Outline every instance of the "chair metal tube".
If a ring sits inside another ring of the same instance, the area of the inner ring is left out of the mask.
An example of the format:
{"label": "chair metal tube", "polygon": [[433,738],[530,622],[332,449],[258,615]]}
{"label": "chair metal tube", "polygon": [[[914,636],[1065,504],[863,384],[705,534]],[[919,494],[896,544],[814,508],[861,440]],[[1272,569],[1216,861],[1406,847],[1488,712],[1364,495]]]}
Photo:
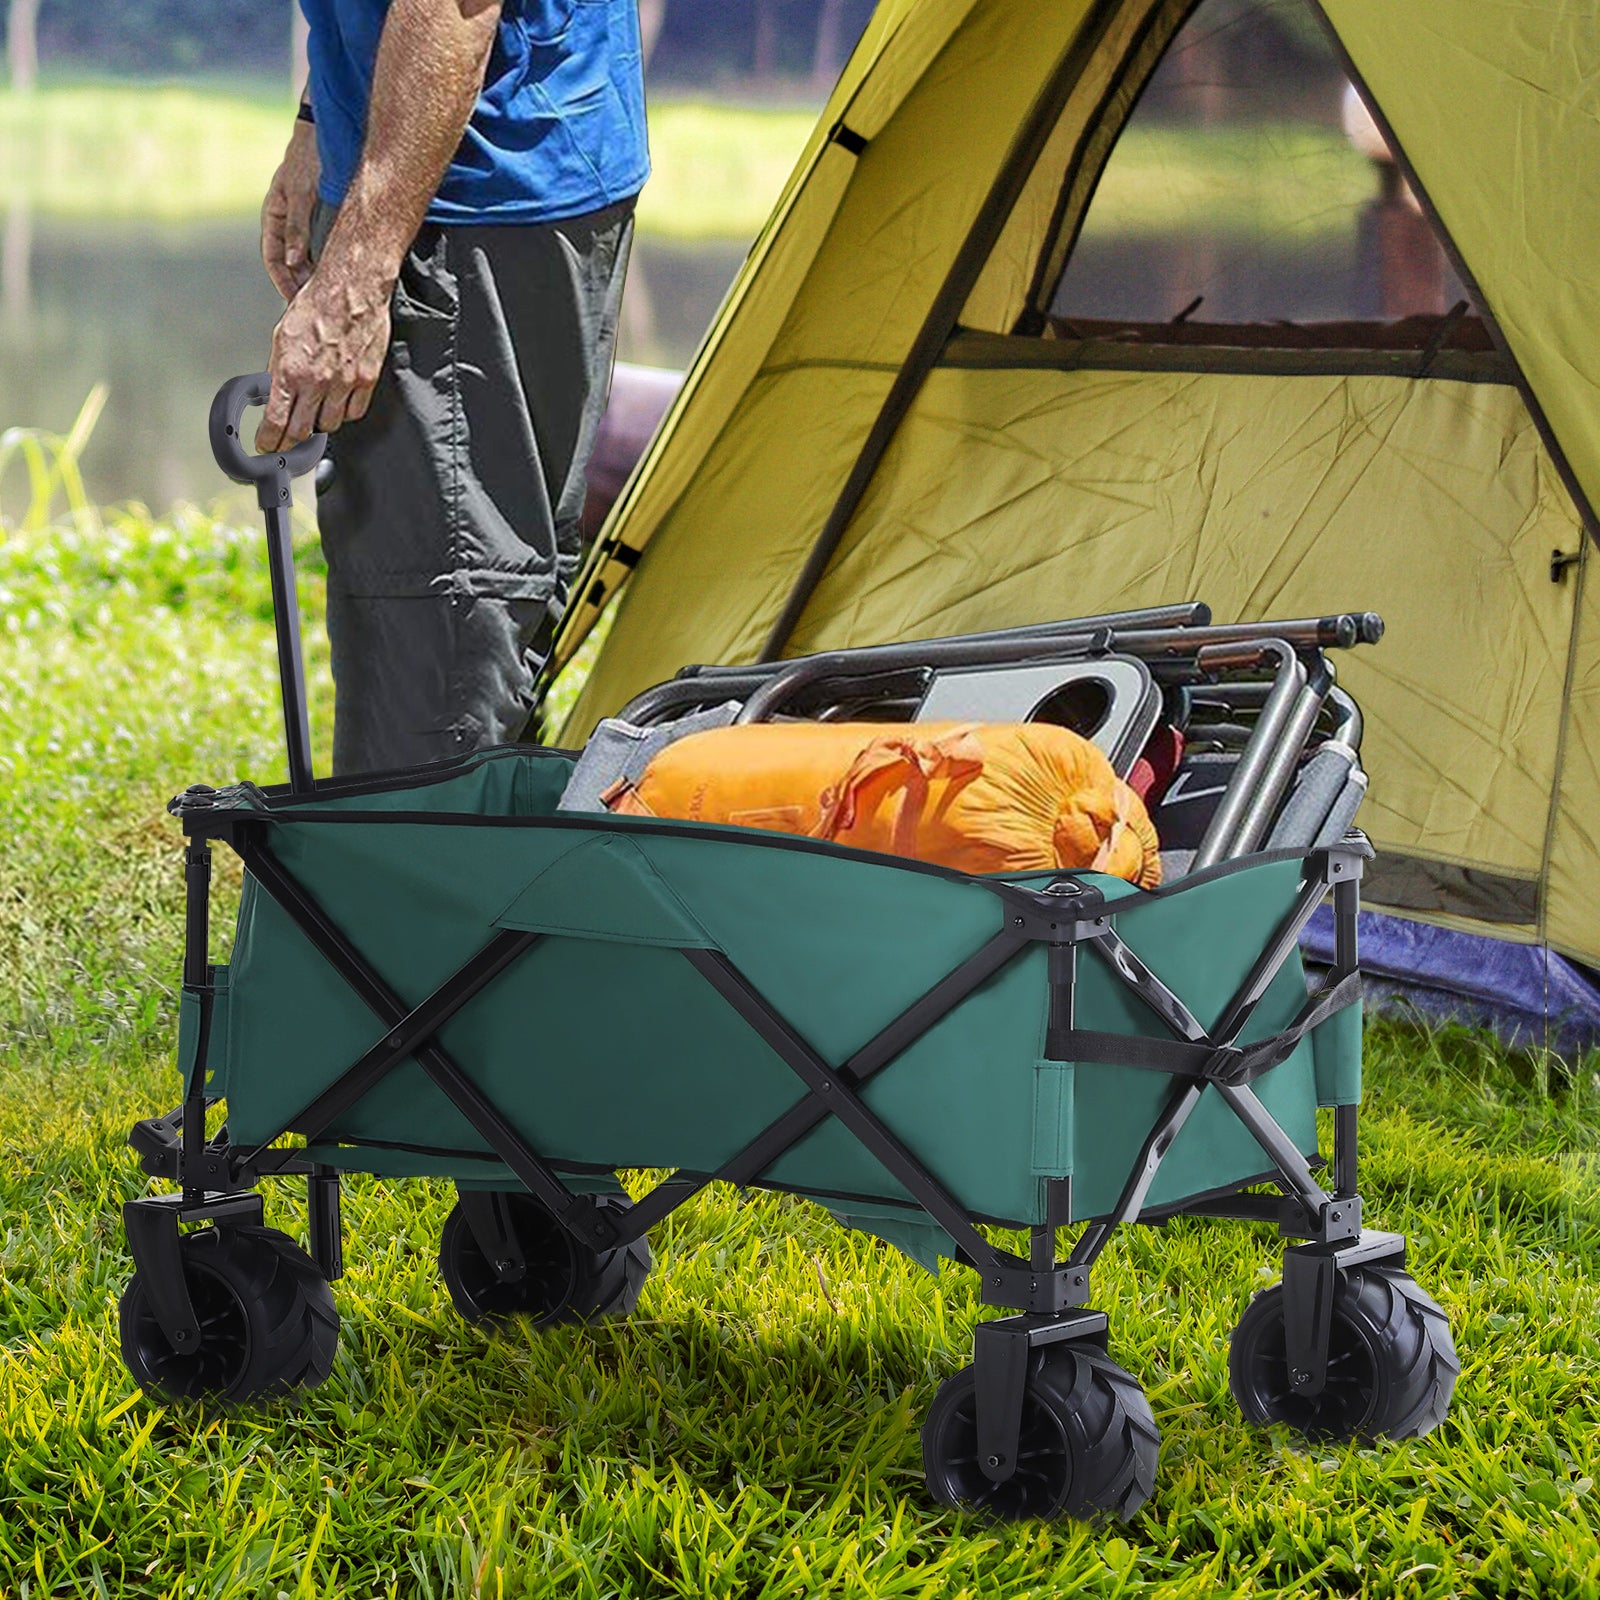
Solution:
{"label": "chair metal tube", "polygon": [[1113,637],[1109,629],[1049,636],[951,641],[937,645],[927,641],[881,647],[866,651],[841,651],[799,658],[785,664],[785,669],[763,683],[747,700],[736,721],[742,724],[764,721],[805,685],[850,671],[885,670],[913,666],[969,666],[1063,660],[1111,649]]}
{"label": "chair metal tube", "polygon": [[1340,723],[1329,741],[1359,753],[1364,729],[1364,721],[1359,705],[1344,691],[1334,686],[1329,693],[1329,702],[1340,716]]}
{"label": "chair metal tube", "polygon": [[749,674],[730,674],[713,679],[696,677],[670,679],[638,694],[616,713],[619,719],[638,726],[646,726],[670,713],[718,704],[731,699],[740,699],[753,692],[765,679],[753,671]]}
{"label": "chair metal tube", "polygon": [[[1139,609],[961,635],[943,636],[907,643],[903,646],[859,646],[827,653],[831,655],[851,655],[888,648],[930,648],[1005,640],[1027,641],[1106,628],[1159,629],[1184,629],[1210,625],[1211,609],[1202,602]],[[768,678],[809,657],[793,657],[770,662],[750,664],[713,664],[684,669],[679,675],[705,678],[752,675]]]}
{"label": "chair metal tube", "polygon": [[1306,682],[1306,669],[1289,643],[1278,637],[1207,647],[1198,654],[1201,668],[1248,666],[1254,660],[1276,660],[1277,666],[1273,688],[1195,856],[1191,871],[1198,871],[1230,856],[1244,815],[1271,763]]}
{"label": "chair metal tube", "polygon": [[1318,618],[1217,625],[1174,630],[1116,632],[1114,647],[1120,653],[1137,655],[1158,654],[1191,654],[1203,647],[1216,644],[1244,644],[1270,637],[1299,650],[1344,649],[1379,641],[1383,632],[1382,620],[1373,613],[1344,613]]}
{"label": "chair metal tube", "polygon": [[1254,794],[1248,802],[1230,847],[1230,855],[1241,855],[1258,848],[1294,775],[1301,755],[1311,735],[1333,680],[1332,669],[1324,662],[1318,661],[1296,699],[1284,730],[1269,758]]}

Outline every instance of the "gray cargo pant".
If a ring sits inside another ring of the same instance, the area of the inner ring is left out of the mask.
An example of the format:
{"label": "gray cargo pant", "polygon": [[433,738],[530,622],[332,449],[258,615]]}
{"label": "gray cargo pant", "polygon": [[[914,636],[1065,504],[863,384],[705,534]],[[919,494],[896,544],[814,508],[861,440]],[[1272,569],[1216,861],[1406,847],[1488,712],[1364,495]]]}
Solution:
{"label": "gray cargo pant", "polygon": [[[344,774],[416,765],[516,738],[527,718],[534,684],[579,561],[584,472],[606,404],[633,219],[632,200],[582,217],[544,225],[423,226],[404,263],[393,296],[391,349],[366,416],[339,429],[330,439],[333,479],[317,506],[328,570],[327,621],[335,686],[334,772]],[[314,256],[335,220],[333,208],[319,204],[311,225]]]}

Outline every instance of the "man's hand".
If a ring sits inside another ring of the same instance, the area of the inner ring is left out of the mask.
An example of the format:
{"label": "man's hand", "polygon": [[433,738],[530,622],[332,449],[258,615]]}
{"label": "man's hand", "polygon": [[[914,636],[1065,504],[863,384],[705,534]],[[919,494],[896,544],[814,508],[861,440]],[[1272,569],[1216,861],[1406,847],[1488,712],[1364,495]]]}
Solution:
{"label": "man's hand", "polygon": [[288,306],[274,333],[270,366],[272,390],[254,441],[259,452],[284,451],[318,431],[329,432],[365,414],[386,355],[390,334],[390,297],[394,276],[391,272],[350,270],[342,261],[325,259]]}
{"label": "man's hand", "polygon": [[319,164],[314,129],[309,123],[297,120],[283,159],[270,184],[261,215],[261,245],[263,260],[270,278],[286,302],[290,302],[310,278],[310,222],[317,191]]}
{"label": "man's hand", "polygon": [[403,260],[473,113],[500,16],[501,0],[391,0],[379,43],[361,158],[314,271],[292,269],[289,254],[290,196],[315,191],[304,179],[305,150],[296,155],[295,135],[263,214],[264,255],[271,272],[274,258],[266,243],[275,194],[283,187],[285,225],[281,288],[290,302],[274,333],[271,394],[255,439],[258,451],[276,452],[364,415],[387,352],[390,329],[389,299]]}

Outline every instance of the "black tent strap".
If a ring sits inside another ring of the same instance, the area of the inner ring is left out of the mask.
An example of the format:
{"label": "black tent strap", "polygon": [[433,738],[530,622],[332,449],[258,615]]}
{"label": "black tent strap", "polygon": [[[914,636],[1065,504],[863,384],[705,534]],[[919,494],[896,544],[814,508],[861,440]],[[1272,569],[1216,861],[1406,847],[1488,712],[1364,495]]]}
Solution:
{"label": "black tent strap", "polygon": [[829,140],[853,156],[858,157],[865,152],[869,142],[867,137],[848,127],[841,118],[830,130]]}
{"label": "black tent strap", "polygon": [[1313,994],[1288,1028],[1246,1046],[1221,1046],[1073,1028],[1050,1031],[1047,1048],[1051,1059],[1083,1064],[1102,1064],[1160,1071],[1171,1076],[1236,1086],[1245,1085],[1285,1061],[1308,1034],[1335,1013],[1359,1000],[1361,991],[1361,973],[1355,972]]}

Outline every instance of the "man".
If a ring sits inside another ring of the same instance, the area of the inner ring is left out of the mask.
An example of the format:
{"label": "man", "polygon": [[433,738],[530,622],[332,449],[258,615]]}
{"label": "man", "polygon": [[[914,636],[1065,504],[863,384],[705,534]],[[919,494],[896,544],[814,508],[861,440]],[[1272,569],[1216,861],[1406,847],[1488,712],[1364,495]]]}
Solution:
{"label": "man", "polygon": [[258,450],[279,451],[318,430],[332,433],[333,478],[318,506],[328,570],[328,620],[336,695],[334,771],[342,774],[428,762],[513,738],[526,718],[534,679],[578,563],[585,465],[605,405],[636,196],[648,173],[636,0],[300,0],[309,24],[310,74],[307,99],[262,211],[264,264],[288,304],[272,340],[272,391],[255,439]]}

